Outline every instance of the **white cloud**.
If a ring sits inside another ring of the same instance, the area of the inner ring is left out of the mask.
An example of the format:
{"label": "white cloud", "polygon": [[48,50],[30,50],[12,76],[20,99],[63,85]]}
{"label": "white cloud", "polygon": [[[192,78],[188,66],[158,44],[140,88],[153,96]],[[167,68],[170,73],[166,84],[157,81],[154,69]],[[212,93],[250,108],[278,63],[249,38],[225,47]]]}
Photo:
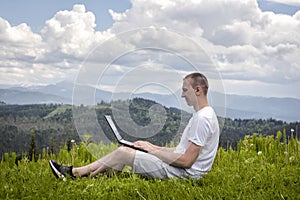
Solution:
{"label": "white cloud", "polygon": [[26,85],[31,84],[38,80],[37,84],[41,82],[32,75],[33,70],[31,63],[35,61],[39,57],[43,51],[43,44],[42,39],[40,35],[32,32],[29,26],[24,23],[17,26],[11,26],[8,21],[0,17],[0,65],[1,79],[0,84],[21,84]]}
{"label": "white cloud", "polygon": [[[259,8],[256,0],[226,0],[207,1],[185,0],[162,1],[158,0],[132,0],[132,7],[124,12],[118,13],[112,10],[108,10],[115,22],[110,30],[103,32],[95,31],[95,17],[94,13],[87,11],[83,5],[74,5],[72,10],[59,11],[50,19],[46,21],[41,33],[33,33],[26,24],[12,26],[5,20],[0,17],[0,73],[6,73],[6,77],[0,80],[0,84],[7,84],[8,80],[14,83],[21,82],[30,84],[50,82],[65,78],[79,70],[79,66],[96,45],[102,46],[88,58],[93,64],[95,73],[105,67],[105,63],[113,62],[111,72],[120,76],[151,59],[154,63],[152,73],[161,64],[166,64],[182,75],[188,71],[192,71],[191,67],[186,67],[186,63],[175,58],[176,53],[199,63],[205,60],[206,55],[189,41],[193,41],[201,45],[217,65],[227,87],[233,88],[239,92],[239,83],[258,83],[265,84],[265,88],[277,97],[282,91],[270,90],[272,86],[280,84],[289,85],[293,83],[297,84],[300,79],[300,63],[298,58],[300,54],[300,10],[293,16],[263,12]],[[135,50],[138,48],[151,46],[172,51],[174,55],[170,53],[147,50],[143,52]],[[151,29],[137,30],[144,27],[158,27]],[[203,65],[203,70],[207,70],[208,66]],[[89,79],[89,74],[85,74],[85,79]],[[115,58],[116,55],[121,55],[120,59]],[[290,4],[296,3],[291,1],[285,1]],[[134,34],[126,35],[126,31]],[[105,84],[105,88],[112,88]]]}
{"label": "white cloud", "polygon": [[93,29],[96,27],[94,14],[86,11],[84,5],[75,5],[71,11],[60,11],[52,18],[47,21],[40,33],[33,33],[30,28],[24,23],[16,26],[12,26],[4,19],[0,18],[0,65],[1,77],[0,84],[7,85],[7,84],[18,85],[33,85],[48,84],[60,81],[76,74],[82,61],[94,45],[111,36],[110,31],[102,32],[97,32]]}
{"label": "white cloud", "polygon": [[[204,44],[204,48],[209,48],[209,52],[214,55],[215,60],[219,65],[223,78],[231,80],[239,79],[244,80],[256,80],[266,82],[272,82],[281,83],[293,81],[294,82],[300,79],[300,73],[293,74],[298,68],[300,64],[296,57],[299,53],[300,39],[300,27],[299,12],[292,16],[275,14],[270,12],[262,12],[258,7],[256,0],[238,1],[239,0],[217,1],[173,1],[167,6],[162,5],[161,1],[148,1],[132,0],[133,5],[131,9],[123,13],[117,13],[110,11],[116,22],[113,27],[113,31],[120,31],[126,28],[134,28],[154,25],[185,34],[201,44]],[[168,42],[168,40],[162,39],[162,42]],[[206,40],[205,45],[202,41]]]}
{"label": "white cloud", "polygon": [[0,41],[4,43],[10,43],[15,44],[17,43],[21,45],[33,43],[34,44],[41,41],[41,37],[37,34],[34,34],[31,30],[29,26],[26,25],[28,24],[23,23],[17,26],[13,27],[9,24],[9,22],[4,19],[0,17]]}
{"label": "white cloud", "polygon": [[41,47],[42,41],[40,35],[33,33],[30,28],[24,23],[17,26],[12,27],[9,22],[2,18],[0,18],[0,46],[1,52],[0,50],[1,61],[7,64],[16,62],[29,60],[34,58],[39,55],[39,48]]}
{"label": "white cloud", "polygon": [[45,26],[41,31],[43,39],[46,42],[50,45],[49,48],[53,50],[59,51],[64,54],[78,57],[85,56],[90,51],[94,44],[99,42],[109,36],[109,33],[105,32],[97,32],[94,30],[96,26],[95,21],[95,15],[91,12],[86,12],[84,5],[74,5],[71,11],[66,10],[57,12],[54,17],[47,21]]}

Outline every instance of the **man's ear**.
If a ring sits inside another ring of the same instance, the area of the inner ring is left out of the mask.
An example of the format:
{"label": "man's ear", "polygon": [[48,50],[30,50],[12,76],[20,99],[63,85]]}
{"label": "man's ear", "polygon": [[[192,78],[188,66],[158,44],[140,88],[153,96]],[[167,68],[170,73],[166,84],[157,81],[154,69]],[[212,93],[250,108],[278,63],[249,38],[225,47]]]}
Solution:
{"label": "man's ear", "polygon": [[202,92],[203,91],[201,86],[196,86],[195,93],[196,91],[196,95],[200,95]]}

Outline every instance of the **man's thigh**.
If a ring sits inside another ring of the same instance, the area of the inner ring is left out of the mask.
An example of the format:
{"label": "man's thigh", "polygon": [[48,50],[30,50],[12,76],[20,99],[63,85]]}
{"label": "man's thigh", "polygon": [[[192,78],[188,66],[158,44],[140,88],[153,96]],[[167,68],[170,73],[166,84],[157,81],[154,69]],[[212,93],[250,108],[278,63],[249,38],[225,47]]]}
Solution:
{"label": "man's thigh", "polygon": [[157,178],[160,179],[177,177],[182,178],[187,178],[188,175],[184,169],[171,166],[161,160],[155,156],[154,156],[150,154],[139,151],[136,151],[135,157],[134,159],[132,171],[137,174],[144,176]]}

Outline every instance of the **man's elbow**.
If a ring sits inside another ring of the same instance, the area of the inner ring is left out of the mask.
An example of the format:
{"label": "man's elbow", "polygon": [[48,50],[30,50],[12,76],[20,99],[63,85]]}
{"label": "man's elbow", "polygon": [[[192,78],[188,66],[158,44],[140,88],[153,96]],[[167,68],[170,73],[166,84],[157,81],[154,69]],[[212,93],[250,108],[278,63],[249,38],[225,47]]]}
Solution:
{"label": "man's elbow", "polygon": [[194,161],[193,161],[188,160],[184,162],[182,167],[186,169],[190,169],[194,163]]}
{"label": "man's elbow", "polygon": [[179,167],[187,169],[190,169],[193,165],[195,162],[197,158],[197,156],[192,156],[182,155],[174,164],[176,163],[176,166]]}

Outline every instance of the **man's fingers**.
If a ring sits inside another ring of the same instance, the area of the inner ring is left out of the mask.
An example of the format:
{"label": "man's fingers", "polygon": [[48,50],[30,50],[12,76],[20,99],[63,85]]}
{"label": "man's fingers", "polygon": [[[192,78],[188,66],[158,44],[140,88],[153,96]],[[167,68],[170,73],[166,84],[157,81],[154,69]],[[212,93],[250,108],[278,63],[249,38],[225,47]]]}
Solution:
{"label": "man's fingers", "polygon": [[142,141],[137,141],[133,143],[135,145],[133,146],[140,147],[142,146]]}

